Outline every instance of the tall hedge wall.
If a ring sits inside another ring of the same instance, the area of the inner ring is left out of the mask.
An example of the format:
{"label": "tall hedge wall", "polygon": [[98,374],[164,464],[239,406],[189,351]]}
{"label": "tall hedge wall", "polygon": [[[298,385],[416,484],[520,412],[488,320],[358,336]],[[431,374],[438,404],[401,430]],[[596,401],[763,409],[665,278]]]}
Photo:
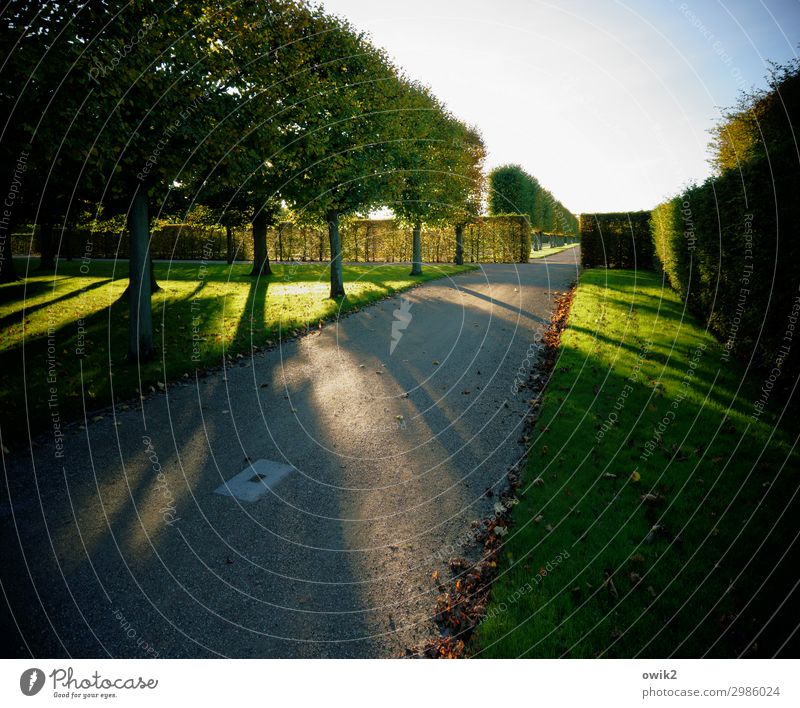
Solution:
{"label": "tall hedge wall", "polygon": [[[524,216],[518,215],[479,217],[464,228],[464,260],[468,262],[528,262],[531,248],[531,230]],[[411,260],[411,228],[392,220],[344,220],[341,227],[344,260],[355,262],[407,262]],[[227,251],[225,228],[193,224],[170,224],[153,229],[151,236],[151,253],[155,259],[186,259],[225,260]],[[267,241],[269,255],[272,260],[298,260],[324,261],[331,260],[327,229],[285,222],[268,229]],[[88,252],[93,258],[127,258],[128,238],[124,231],[97,231],[93,233],[77,230],[68,234],[69,243],[62,244],[61,255],[79,258]],[[455,258],[455,232],[453,227],[422,227],[422,257],[425,262],[453,262]],[[234,246],[237,260],[252,260],[252,239],[248,228],[234,229]],[[30,235],[14,234],[14,253],[38,253],[38,239],[34,237],[32,246]]]}
{"label": "tall hedge wall", "polygon": [[800,166],[795,155],[783,153],[766,160],[754,160],[703,184],[658,207],[653,211],[652,232],[657,257],[671,285],[682,294],[691,310],[706,320],[731,354],[748,360],[753,353],[758,367],[773,367],[782,345],[794,345],[792,369],[797,372],[800,346],[800,333],[794,342],[791,318],[800,294],[800,191]]}
{"label": "tall hedge wall", "polygon": [[650,212],[646,211],[631,212],[582,214],[580,218],[581,254],[583,267],[633,268],[653,269],[653,245],[649,228]]}
{"label": "tall hedge wall", "polygon": [[752,362],[764,371],[769,388],[791,385],[800,373],[800,237],[800,166],[795,139],[800,132],[800,63],[778,68],[771,77],[769,90],[746,98],[715,130],[712,161],[720,173],[653,210],[651,228],[657,258],[670,284],[683,295],[690,309],[705,320],[724,345],[727,354]]}

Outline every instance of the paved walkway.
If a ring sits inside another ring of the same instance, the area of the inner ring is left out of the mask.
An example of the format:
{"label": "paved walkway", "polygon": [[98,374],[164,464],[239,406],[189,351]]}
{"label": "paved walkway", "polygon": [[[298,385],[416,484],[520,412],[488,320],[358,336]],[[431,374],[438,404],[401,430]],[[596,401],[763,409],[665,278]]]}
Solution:
{"label": "paved walkway", "polygon": [[[227,371],[184,382],[149,398],[142,408],[107,417],[66,435],[62,459],[51,441],[45,441],[24,458],[5,458],[10,491],[2,506],[4,561],[0,573],[25,639],[12,627],[1,628],[12,653],[83,656],[148,656],[323,657],[394,656],[429,635],[437,591],[429,576],[434,569],[444,572],[450,546],[469,529],[469,521],[489,513],[493,503],[482,496],[487,487],[501,485],[506,471],[520,456],[519,438],[526,392],[514,393],[512,381],[552,310],[552,291],[561,291],[576,278],[577,248],[525,265],[485,265],[478,271],[438,281],[358,312],[318,332],[241,362]],[[213,493],[222,484],[261,458],[293,467],[254,503]]]}

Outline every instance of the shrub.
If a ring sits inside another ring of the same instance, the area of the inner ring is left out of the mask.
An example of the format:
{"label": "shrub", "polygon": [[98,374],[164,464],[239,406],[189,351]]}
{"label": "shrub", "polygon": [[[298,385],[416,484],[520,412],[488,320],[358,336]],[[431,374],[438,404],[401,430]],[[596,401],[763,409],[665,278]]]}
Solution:
{"label": "shrub", "polygon": [[[477,217],[464,227],[464,258],[466,262],[528,262],[531,246],[531,230],[524,215],[507,214],[499,216]],[[395,220],[346,219],[342,222],[343,260],[353,262],[407,262],[411,260],[411,230]],[[225,229],[218,225],[192,224],[165,224],[152,228],[150,246],[152,257],[156,259],[199,260],[225,260],[227,249]],[[276,260],[330,261],[330,246],[326,228],[286,221],[267,229],[267,246],[270,258]],[[69,243],[62,246],[61,255],[79,258],[88,252],[94,258],[128,258],[128,237],[124,229],[112,230],[103,228],[92,232],[85,228],[66,232]],[[455,258],[455,227],[425,227],[422,236],[422,255],[425,262],[453,262]],[[233,230],[235,258],[239,261],[250,261],[253,257],[253,243],[248,228],[237,228]],[[15,253],[39,253],[38,233],[31,239],[30,234],[14,234]]]}
{"label": "shrub", "polygon": [[596,267],[653,269],[653,243],[651,239],[649,225],[650,211],[634,212],[582,214],[580,218],[581,253],[583,267]]}

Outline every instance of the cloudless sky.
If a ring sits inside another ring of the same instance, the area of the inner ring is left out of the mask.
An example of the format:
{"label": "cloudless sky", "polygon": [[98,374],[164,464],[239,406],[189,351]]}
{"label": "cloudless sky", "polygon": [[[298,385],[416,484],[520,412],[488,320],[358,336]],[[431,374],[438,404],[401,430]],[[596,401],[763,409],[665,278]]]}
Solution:
{"label": "cloudless sky", "polygon": [[323,0],[324,7],[366,31],[410,77],[429,85],[459,118],[480,128],[488,148],[488,168],[509,162],[520,163],[573,212],[649,209],[690,181],[702,181],[708,174],[708,129],[719,119],[720,109],[734,105],[741,90],[766,86],[767,60],[783,62],[798,55],[800,39],[800,0],[627,0],[568,0],[557,2],[525,0]]}

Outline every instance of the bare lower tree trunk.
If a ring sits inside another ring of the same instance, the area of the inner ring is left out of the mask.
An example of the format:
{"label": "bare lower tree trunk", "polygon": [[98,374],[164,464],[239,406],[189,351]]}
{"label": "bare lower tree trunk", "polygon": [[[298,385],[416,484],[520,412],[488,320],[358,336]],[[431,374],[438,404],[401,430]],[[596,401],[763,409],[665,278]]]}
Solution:
{"label": "bare lower tree trunk", "polygon": [[149,358],[153,353],[151,283],[151,260],[149,256],[149,218],[147,189],[142,185],[138,185],[128,214],[129,248],[129,280],[128,293],[129,315],[129,349],[128,356],[131,361],[142,361]]}
{"label": "bare lower tree trunk", "polygon": [[267,248],[267,230],[268,222],[266,214],[262,211],[257,211],[252,222],[252,230],[254,249],[254,257],[253,268],[251,272],[251,276],[272,275]]}
{"label": "bare lower tree trunk", "polygon": [[73,240],[74,226],[68,226],[64,231],[62,237],[62,248],[59,249],[59,257],[63,253],[67,261],[73,261]]}
{"label": "bare lower tree trunk", "polygon": [[422,272],[421,240],[421,223],[416,223],[413,229],[412,252],[412,269],[410,275],[421,275]]}
{"label": "bare lower tree trunk", "polygon": [[40,258],[39,270],[44,270],[49,271],[55,269],[55,263],[53,237],[53,225],[49,223],[44,223],[39,226]]}
{"label": "bare lower tree trunk", "polygon": [[161,291],[161,288],[156,279],[154,266],[152,256],[153,255],[149,254],[149,261],[150,283],[151,293],[153,293]]}
{"label": "bare lower tree trunk", "polygon": [[18,280],[13,260],[11,241],[11,222],[4,220],[0,222],[0,283],[6,283]]}
{"label": "bare lower tree trunk", "polygon": [[342,249],[339,231],[339,214],[335,211],[330,211],[327,215],[328,230],[331,255],[330,279],[331,283],[330,296],[333,299],[346,296],[343,281]]}
{"label": "bare lower tree trunk", "polygon": [[464,260],[463,255],[463,239],[464,225],[457,225],[455,228],[455,265],[463,265]]}
{"label": "bare lower tree trunk", "polygon": [[227,262],[229,265],[233,263],[233,245],[232,226],[226,226],[226,254]]}

